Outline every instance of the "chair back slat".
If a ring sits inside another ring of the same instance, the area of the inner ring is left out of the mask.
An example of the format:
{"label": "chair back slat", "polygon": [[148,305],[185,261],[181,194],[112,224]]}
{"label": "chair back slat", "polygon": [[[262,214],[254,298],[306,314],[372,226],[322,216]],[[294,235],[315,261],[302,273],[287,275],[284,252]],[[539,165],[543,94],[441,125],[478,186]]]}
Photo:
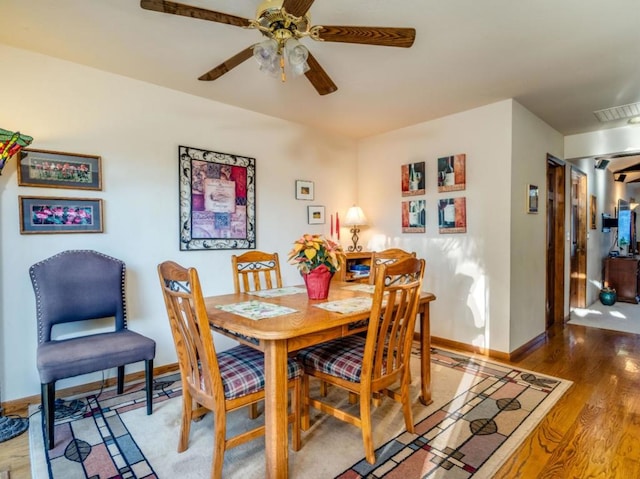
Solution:
{"label": "chair back slat", "polygon": [[396,378],[403,373],[410,354],[425,265],[425,260],[410,257],[395,262],[381,265],[377,270],[375,281],[375,289],[363,360],[362,381],[375,381]]}
{"label": "chair back slat", "polygon": [[399,248],[390,248],[385,250],[372,252],[371,259],[370,273],[369,280],[370,284],[374,283],[376,275],[376,271],[379,266],[386,264],[391,264],[396,262],[401,259],[404,259],[408,257],[416,257],[416,252],[408,252]]}
{"label": "chair back slat", "polygon": [[194,399],[212,410],[217,397],[224,401],[224,391],[219,371],[215,348],[209,324],[197,270],[193,268],[186,269],[174,262],[168,261],[158,265],[158,272],[175,346],[184,387],[188,389]]}
{"label": "chair back slat", "polygon": [[282,281],[278,254],[259,251],[252,251],[239,255],[232,255],[232,267],[234,278],[234,288],[236,293],[258,291],[262,290],[282,287]]}

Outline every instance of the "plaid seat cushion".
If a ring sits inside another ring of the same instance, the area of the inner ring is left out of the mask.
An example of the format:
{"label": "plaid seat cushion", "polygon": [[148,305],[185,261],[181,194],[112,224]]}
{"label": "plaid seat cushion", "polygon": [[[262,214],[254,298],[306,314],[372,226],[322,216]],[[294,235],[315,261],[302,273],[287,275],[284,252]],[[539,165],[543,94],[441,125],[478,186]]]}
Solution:
{"label": "plaid seat cushion", "polygon": [[354,382],[359,382],[362,369],[362,364],[365,345],[365,339],[360,336],[353,335],[336,339],[307,348],[298,353],[298,357],[304,367],[315,370]]}
{"label": "plaid seat cushion", "polygon": [[[217,355],[221,375],[226,399],[234,399],[264,389],[265,384],[264,363],[264,353],[245,345],[241,345],[222,352]],[[302,375],[302,368],[294,357],[288,360],[288,379],[294,379]]]}

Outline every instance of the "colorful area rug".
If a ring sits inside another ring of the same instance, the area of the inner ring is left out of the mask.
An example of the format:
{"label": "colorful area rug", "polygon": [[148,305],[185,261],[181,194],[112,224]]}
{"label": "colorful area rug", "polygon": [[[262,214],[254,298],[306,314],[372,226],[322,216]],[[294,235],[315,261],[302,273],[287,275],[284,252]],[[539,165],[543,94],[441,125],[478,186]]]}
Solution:
{"label": "colorful area rug", "polygon": [[[328,479],[389,478],[488,478],[495,472],[570,386],[571,382],[440,349],[433,349],[432,354],[432,378],[433,404],[425,407],[418,402],[418,359],[412,358],[415,434],[406,433],[400,405],[387,398],[379,407],[373,409],[374,443],[380,445],[376,451],[377,462],[374,466],[365,461],[360,430],[312,409],[312,427],[303,434],[303,446],[299,452],[289,451],[290,477]],[[44,449],[40,412],[31,415],[30,446],[33,479],[180,478],[187,479],[209,477],[213,442],[211,414],[192,425],[189,449],[181,454],[176,453],[179,431],[181,394],[179,376],[174,374],[156,379],[153,416],[146,416],[143,385],[132,385],[119,397],[111,390],[68,401],[59,401],[59,417],[56,421],[56,447],[50,451]],[[229,478],[264,478],[264,439],[258,439],[226,452],[223,476]],[[231,414],[228,423],[232,434],[262,419],[250,420],[245,409]],[[347,408],[351,407],[344,392],[332,387],[328,398]]]}

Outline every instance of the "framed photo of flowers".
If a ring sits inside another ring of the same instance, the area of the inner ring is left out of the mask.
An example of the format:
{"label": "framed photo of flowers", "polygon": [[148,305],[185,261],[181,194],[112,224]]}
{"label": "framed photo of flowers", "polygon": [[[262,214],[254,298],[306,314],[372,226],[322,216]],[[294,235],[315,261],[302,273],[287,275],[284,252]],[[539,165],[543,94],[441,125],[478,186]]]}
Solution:
{"label": "framed photo of flowers", "polygon": [[78,198],[44,197],[19,196],[20,220],[20,234],[54,233],[103,233],[103,204],[102,199]]}
{"label": "framed photo of flowers", "polygon": [[101,156],[99,156],[32,149],[23,149],[20,154],[20,161],[17,169],[19,186],[29,186],[73,189],[102,190]]}
{"label": "framed photo of flowers", "polygon": [[179,212],[180,250],[255,249],[256,245],[255,226],[255,159],[247,157],[183,146],[179,146]]}

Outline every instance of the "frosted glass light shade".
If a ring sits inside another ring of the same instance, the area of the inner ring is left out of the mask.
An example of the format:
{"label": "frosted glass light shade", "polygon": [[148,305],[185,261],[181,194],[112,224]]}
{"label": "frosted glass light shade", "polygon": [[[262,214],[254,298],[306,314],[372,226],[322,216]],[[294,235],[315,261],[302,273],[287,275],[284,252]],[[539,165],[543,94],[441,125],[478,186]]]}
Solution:
{"label": "frosted glass light shade", "polygon": [[367,220],[362,210],[359,206],[351,206],[347,212],[344,224],[347,226],[365,225],[367,224]]}

